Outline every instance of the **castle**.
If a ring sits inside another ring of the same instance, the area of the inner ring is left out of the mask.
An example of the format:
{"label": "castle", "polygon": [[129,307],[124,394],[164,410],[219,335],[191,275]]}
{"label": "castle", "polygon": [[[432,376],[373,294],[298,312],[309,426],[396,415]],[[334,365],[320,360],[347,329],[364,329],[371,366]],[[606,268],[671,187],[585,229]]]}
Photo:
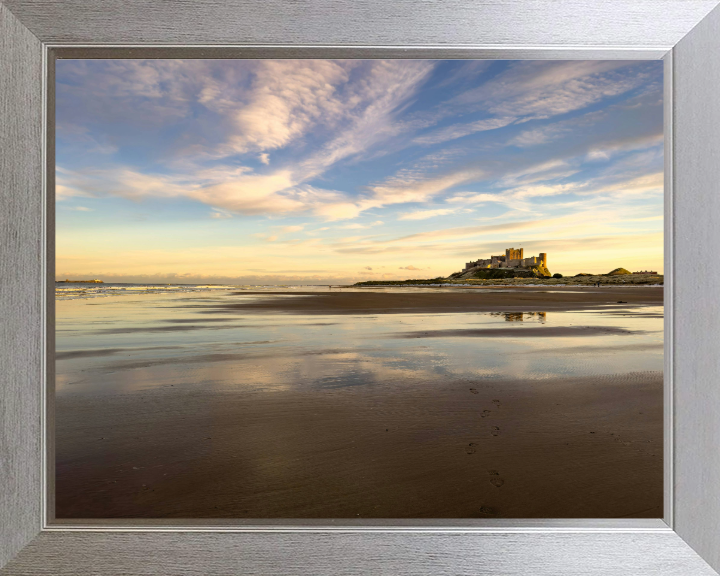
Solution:
{"label": "castle", "polygon": [[535,256],[524,258],[522,249],[509,248],[505,250],[505,255],[492,256],[488,259],[482,259],[472,262],[466,262],[465,271],[475,268],[531,268],[537,266],[542,266],[547,268],[547,253],[540,253],[539,256]]}

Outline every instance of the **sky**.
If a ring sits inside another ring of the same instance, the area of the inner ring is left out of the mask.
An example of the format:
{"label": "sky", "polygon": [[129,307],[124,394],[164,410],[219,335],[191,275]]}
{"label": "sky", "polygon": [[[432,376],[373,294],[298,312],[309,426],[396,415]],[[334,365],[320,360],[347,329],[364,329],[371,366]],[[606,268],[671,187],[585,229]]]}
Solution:
{"label": "sky", "polygon": [[604,273],[618,267],[663,272],[663,122],[661,61],[325,60],[58,60],[56,74],[56,278],[133,282],[266,284],[332,284],[371,280],[445,277],[464,268],[465,262],[502,253],[509,247],[523,248],[525,257],[547,252],[549,271],[570,275],[582,272]]}

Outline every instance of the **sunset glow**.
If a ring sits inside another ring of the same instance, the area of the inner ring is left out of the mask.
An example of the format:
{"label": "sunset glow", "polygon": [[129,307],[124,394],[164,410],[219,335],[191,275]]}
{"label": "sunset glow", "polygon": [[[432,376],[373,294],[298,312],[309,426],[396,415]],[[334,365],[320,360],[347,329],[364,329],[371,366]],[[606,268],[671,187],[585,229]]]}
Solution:
{"label": "sunset glow", "polygon": [[567,275],[583,272],[604,273],[618,267],[663,272],[663,147],[662,62],[593,61],[255,60],[62,60],[57,62],[57,250],[56,278],[101,278],[107,282],[206,282],[248,284],[330,284],[368,280],[445,277],[463,268],[465,262],[522,247],[528,255],[548,253],[548,269]]}

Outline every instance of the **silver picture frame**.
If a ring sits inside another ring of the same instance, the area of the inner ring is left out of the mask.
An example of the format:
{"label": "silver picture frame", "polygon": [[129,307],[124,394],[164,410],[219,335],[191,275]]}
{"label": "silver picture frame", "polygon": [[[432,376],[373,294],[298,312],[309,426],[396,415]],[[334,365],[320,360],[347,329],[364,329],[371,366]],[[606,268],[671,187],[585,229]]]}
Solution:
{"label": "silver picture frame", "polygon": [[[207,0],[200,2],[149,0],[0,0],[0,574],[352,574],[657,575],[710,576],[720,569],[720,343],[718,338],[720,269],[712,260],[712,249],[720,244],[720,189],[720,0],[537,0],[357,1]],[[53,59],[68,58],[403,58],[664,59],[665,69],[665,510],[664,519],[370,521],[96,522],[56,522],[52,514],[53,257],[54,190]]]}

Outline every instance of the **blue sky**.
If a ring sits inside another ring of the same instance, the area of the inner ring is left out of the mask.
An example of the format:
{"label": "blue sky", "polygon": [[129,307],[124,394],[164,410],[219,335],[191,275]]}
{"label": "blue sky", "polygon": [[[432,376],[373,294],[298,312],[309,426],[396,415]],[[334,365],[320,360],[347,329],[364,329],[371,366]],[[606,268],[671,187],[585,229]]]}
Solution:
{"label": "blue sky", "polygon": [[376,279],[434,278],[456,272],[469,260],[502,253],[506,247],[523,247],[527,256],[546,252],[552,273],[606,272],[615,267],[662,270],[663,185],[662,104],[662,62],[605,61],[243,60],[59,60],[56,69],[57,278],[95,276],[110,281],[274,283],[334,283]]}

